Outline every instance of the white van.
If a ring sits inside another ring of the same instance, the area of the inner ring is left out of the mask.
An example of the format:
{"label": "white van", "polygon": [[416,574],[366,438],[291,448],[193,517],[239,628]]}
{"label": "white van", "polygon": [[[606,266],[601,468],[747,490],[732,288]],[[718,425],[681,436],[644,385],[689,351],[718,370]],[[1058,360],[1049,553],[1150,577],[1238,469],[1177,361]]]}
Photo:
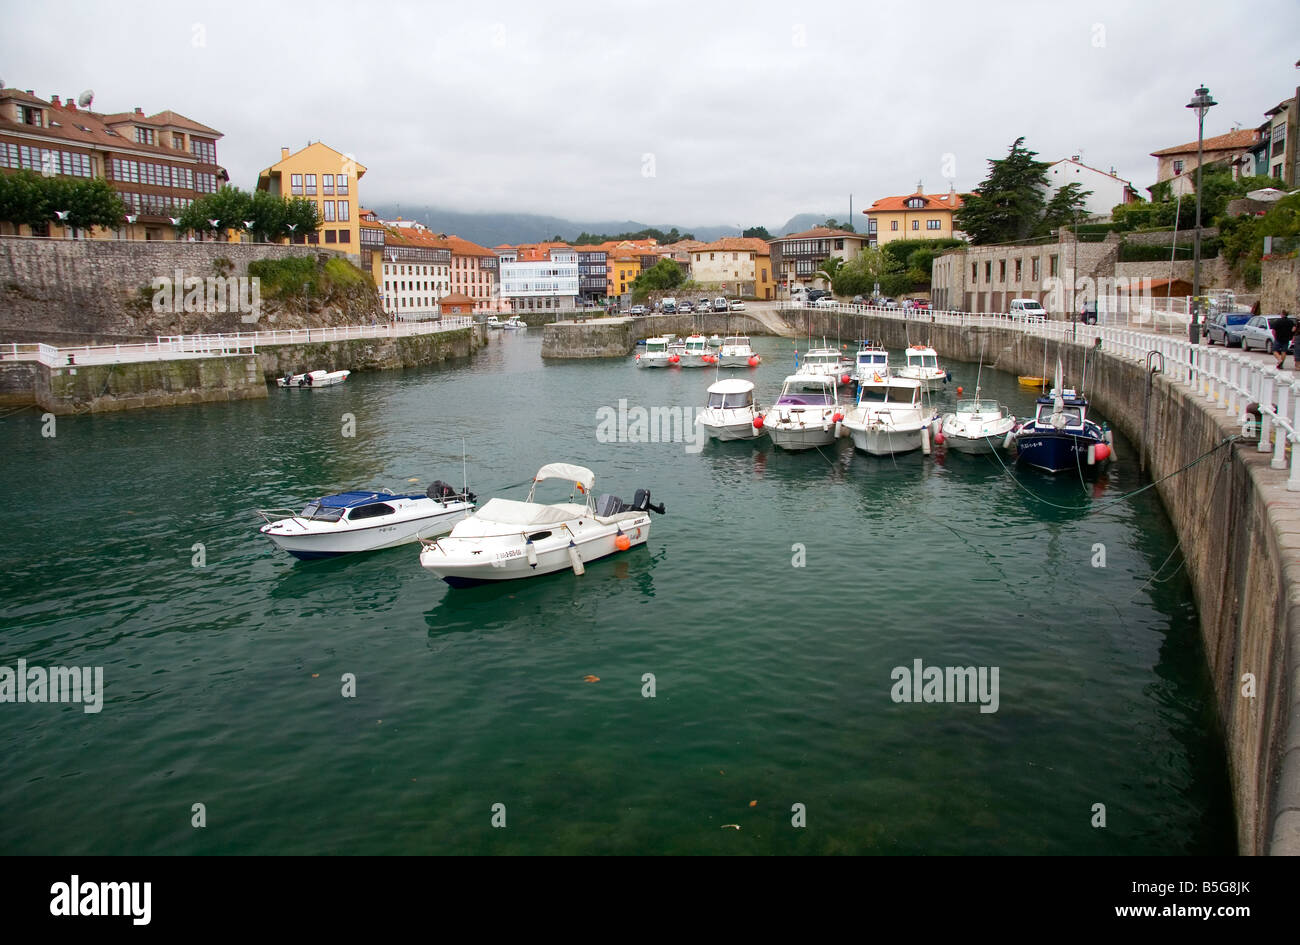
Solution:
{"label": "white van", "polygon": [[1009,316],[1022,316],[1030,320],[1044,320],[1048,317],[1042,305],[1036,300],[1025,298],[1017,298],[1010,301]]}
{"label": "white van", "polygon": [[667,314],[674,314],[677,310],[677,303],[674,297],[663,298],[660,307],[661,312]]}

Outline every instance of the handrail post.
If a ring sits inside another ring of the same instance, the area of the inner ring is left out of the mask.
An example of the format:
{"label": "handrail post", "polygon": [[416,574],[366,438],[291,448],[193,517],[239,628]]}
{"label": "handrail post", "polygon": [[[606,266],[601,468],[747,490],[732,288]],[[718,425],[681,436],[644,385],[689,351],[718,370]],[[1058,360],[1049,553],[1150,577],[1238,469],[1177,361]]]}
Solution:
{"label": "handrail post", "polygon": [[[1291,466],[1287,484],[1287,491],[1294,492],[1300,491],[1300,443],[1296,442],[1293,434]],[[1300,378],[1291,382],[1291,388],[1293,393],[1294,413],[1292,421],[1292,431],[1300,430]]]}
{"label": "handrail post", "polygon": [[1266,368],[1260,372],[1260,384],[1258,400],[1258,405],[1260,413],[1259,439],[1257,445],[1257,452],[1267,452],[1271,450],[1270,439],[1274,425],[1271,412],[1274,382],[1274,372],[1270,369]]}
{"label": "handrail post", "polygon": [[1285,455],[1288,434],[1287,425],[1287,418],[1289,414],[1289,398],[1290,388],[1283,378],[1277,389],[1277,428],[1274,447],[1274,454],[1270,464],[1271,468],[1280,470],[1286,468]]}

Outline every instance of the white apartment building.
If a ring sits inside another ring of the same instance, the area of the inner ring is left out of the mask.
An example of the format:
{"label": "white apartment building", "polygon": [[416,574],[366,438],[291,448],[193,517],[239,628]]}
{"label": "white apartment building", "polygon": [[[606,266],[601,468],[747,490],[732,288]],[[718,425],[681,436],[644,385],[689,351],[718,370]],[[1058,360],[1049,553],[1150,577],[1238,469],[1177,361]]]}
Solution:
{"label": "white apartment building", "polygon": [[1049,186],[1048,199],[1059,189],[1072,183],[1080,184],[1080,190],[1092,192],[1085,202],[1085,212],[1088,217],[1110,217],[1114,206],[1135,202],[1138,198],[1138,193],[1131,183],[1115,176],[1114,171],[1107,173],[1080,163],[1080,155],[1052,163],[1047,170]]}
{"label": "white apartment building", "polygon": [[519,261],[515,252],[500,252],[500,294],[503,301],[513,311],[523,312],[574,309],[579,289],[578,254],[576,250],[551,248],[548,259]]}

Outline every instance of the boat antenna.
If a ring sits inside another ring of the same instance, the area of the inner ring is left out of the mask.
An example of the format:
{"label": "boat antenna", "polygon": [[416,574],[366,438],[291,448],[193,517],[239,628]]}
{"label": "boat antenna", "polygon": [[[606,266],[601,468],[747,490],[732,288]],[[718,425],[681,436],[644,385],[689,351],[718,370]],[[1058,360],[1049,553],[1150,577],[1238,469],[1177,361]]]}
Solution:
{"label": "boat antenna", "polygon": [[467,468],[466,455],[465,438],[462,436],[462,457],[463,479],[463,492],[468,494],[467,479]]}
{"label": "boat antenna", "polygon": [[981,340],[979,364],[977,370],[976,402],[980,400],[981,393],[982,363],[986,338],[982,336]]}

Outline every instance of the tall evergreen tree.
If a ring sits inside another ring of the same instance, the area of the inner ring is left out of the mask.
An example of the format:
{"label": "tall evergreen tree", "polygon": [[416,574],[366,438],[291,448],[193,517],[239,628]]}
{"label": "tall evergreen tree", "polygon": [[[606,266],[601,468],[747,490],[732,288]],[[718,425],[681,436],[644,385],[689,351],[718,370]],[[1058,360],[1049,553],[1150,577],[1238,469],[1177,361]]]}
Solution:
{"label": "tall evergreen tree", "polygon": [[1037,228],[1038,235],[1049,235],[1058,228],[1072,226],[1075,221],[1086,217],[1085,204],[1087,199],[1094,192],[1082,190],[1080,184],[1072,182],[1058,189],[1046,203],[1043,216]]}
{"label": "tall evergreen tree", "polygon": [[1023,148],[1024,136],[1016,139],[1005,158],[999,160],[989,159],[990,172],[975,194],[966,195],[964,205],[954,213],[954,225],[969,236],[975,244],[1006,242],[1026,239],[1032,234],[1042,218],[1046,200],[1045,194],[1049,187],[1047,175],[1048,163],[1034,160],[1038,153]]}

